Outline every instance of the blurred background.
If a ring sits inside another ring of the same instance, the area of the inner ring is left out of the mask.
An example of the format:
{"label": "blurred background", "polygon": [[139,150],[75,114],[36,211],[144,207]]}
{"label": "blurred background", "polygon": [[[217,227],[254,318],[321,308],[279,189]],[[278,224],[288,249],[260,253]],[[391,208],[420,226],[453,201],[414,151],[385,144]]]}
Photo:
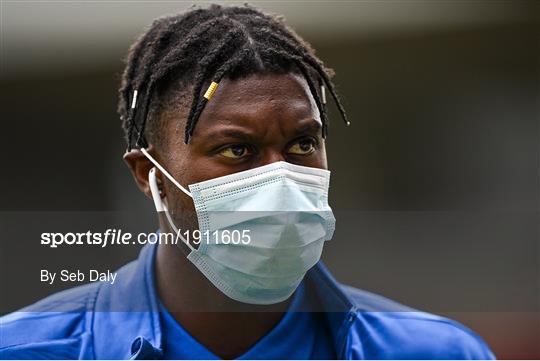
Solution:
{"label": "blurred background", "polygon": [[[338,222],[334,239],[325,247],[324,260],[340,281],[383,295],[413,307],[455,318],[483,336],[499,358],[540,358],[540,268],[539,227],[540,3],[535,1],[310,1],[250,2],[264,10],[283,14],[291,25],[315,47],[319,56],[338,73],[334,79],[353,124],[346,129],[334,110],[328,141],[329,163],[332,173],[331,200]],[[138,250],[122,247],[93,250],[47,249],[39,245],[40,232],[101,231],[115,226],[126,231],[153,231],[157,226],[152,205],[137,189],[121,158],[126,147],[116,111],[117,91],[125,53],[132,42],[156,16],[185,10],[192,2],[158,1],[2,1],[0,86],[3,139],[0,215],[1,285],[0,314],[8,313],[69,285],[59,283],[52,286],[39,284],[39,269],[117,267],[136,257]]]}

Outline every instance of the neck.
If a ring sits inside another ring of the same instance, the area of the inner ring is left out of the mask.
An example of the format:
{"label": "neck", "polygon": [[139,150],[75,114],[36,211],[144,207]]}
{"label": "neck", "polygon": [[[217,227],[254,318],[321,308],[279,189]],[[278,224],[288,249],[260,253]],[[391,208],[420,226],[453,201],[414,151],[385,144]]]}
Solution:
{"label": "neck", "polygon": [[276,325],[282,317],[288,306],[288,301],[272,305],[263,306],[246,304],[235,301],[227,297],[211,284],[201,272],[188,260],[183,252],[175,245],[162,245],[157,248],[155,272],[156,276],[157,292],[163,304],[180,325],[210,351],[223,358],[236,358],[245,352]]}

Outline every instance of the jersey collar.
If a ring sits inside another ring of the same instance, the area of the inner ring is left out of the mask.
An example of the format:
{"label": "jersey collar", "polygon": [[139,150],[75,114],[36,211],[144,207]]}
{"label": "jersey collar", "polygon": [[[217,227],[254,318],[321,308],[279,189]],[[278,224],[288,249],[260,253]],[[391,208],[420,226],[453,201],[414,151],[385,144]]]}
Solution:
{"label": "jersey collar", "polygon": [[[93,316],[92,320],[94,355],[97,359],[158,359],[163,357],[163,338],[154,278],[154,268],[157,245],[146,245],[141,251],[137,261],[132,262],[121,268],[118,272],[118,281],[113,285],[106,283],[102,284],[99,289],[93,305]],[[356,308],[323,264],[319,262],[307,274],[305,279],[308,292],[313,292],[317,297],[316,308],[313,312],[324,312],[333,340],[338,357],[342,356],[347,342],[347,338],[350,328],[356,317]]]}

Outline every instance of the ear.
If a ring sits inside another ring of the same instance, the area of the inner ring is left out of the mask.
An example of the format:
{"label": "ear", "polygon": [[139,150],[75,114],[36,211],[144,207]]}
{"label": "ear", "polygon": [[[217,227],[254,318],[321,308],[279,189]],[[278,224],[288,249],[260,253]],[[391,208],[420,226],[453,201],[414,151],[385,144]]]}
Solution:
{"label": "ear", "polygon": [[[148,198],[152,199],[152,196],[148,179],[149,172],[154,166],[152,162],[138,149],[133,149],[130,151],[125,153],[123,157],[124,162],[127,164],[138,187]],[[155,150],[154,146],[151,145],[145,149],[160,163],[160,159]],[[156,175],[157,175],[158,186],[162,191],[159,170]]]}

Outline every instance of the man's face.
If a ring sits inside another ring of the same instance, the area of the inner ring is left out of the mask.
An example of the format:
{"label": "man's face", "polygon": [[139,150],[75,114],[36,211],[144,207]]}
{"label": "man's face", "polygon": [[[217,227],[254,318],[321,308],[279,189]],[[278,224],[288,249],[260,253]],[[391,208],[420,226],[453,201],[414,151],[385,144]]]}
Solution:
{"label": "man's face", "polygon": [[[292,74],[283,75],[256,75],[232,81],[227,79],[222,80],[217,90],[203,111],[188,144],[183,141],[183,124],[176,119],[167,119],[167,144],[158,155],[163,165],[179,183],[186,187],[191,184],[280,161],[284,161],[308,167],[327,168],[327,161],[321,121],[317,107],[306,82],[302,77]],[[160,175],[168,204],[175,220],[182,229],[194,229],[198,227],[192,200],[179,190],[164,176]],[[176,114],[175,117],[187,118],[187,109],[185,114]]]}

